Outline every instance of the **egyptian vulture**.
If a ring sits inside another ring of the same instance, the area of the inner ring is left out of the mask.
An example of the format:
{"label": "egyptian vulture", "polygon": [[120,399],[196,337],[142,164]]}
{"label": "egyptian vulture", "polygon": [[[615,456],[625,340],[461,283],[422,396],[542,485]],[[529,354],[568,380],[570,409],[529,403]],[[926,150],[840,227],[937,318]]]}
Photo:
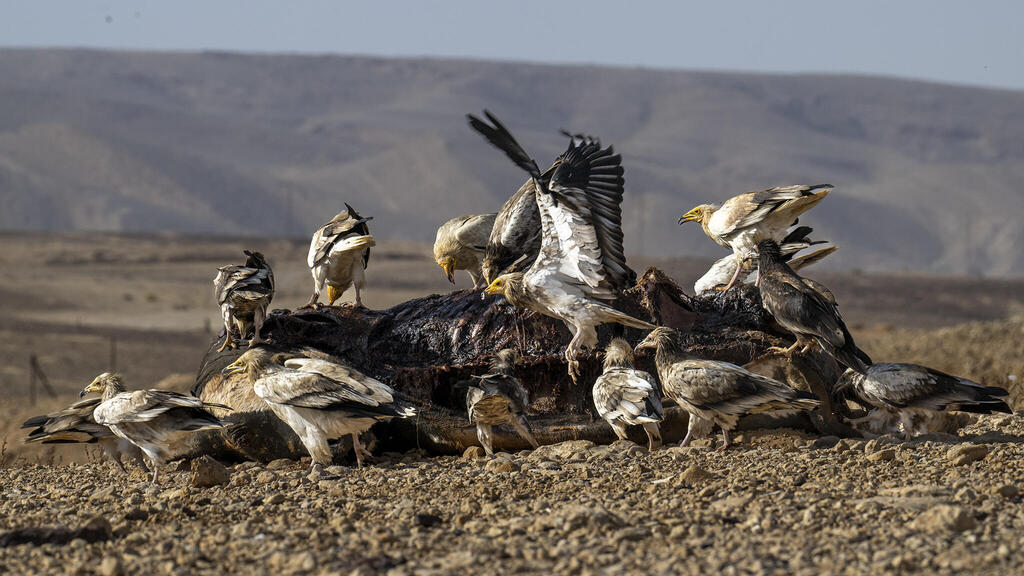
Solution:
{"label": "egyptian vulture", "polygon": [[779,242],[783,240],[800,215],[813,207],[828,195],[831,185],[821,184],[812,186],[802,185],[782,186],[732,197],[720,206],[709,204],[697,206],[679,218],[679,225],[689,222],[699,222],[707,236],[722,246],[732,250],[736,261],[733,275],[723,291],[732,287],[739,277],[743,260],[756,252],[756,243],[762,240],[769,239]]}
{"label": "egyptian vulture", "polygon": [[472,279],[474,289],[483,288],[486,284],[481,267],[490,234],[495,223],[496,213],[470,215],[454,218],[444,223],[437,231],[433,251],[435,261],[444,271],[449,281],[455,285],[455,270],[466,270]]}
{"label": "egyptian vulture", "polygon": [[914,416],[949,410],[978,413],[1013,412],[1003,399],[1009,394],[1002,388],[985,386],[964,378],[954,376],[920,365],[905,363],[877,363],[868,367],[865,375],[850,369],[846,370],[836,385],[836,393],[852,392],[852,400],[875,409],[865,417],[852,420],[855,425],[875,419],[875,411],[897,418],[902,423],[906,440],[910,441],[915,429],[913,422]]}
{"label": "egyptian vulture", "polygon": [[149,472],[140,449],[129,441],[115,435],[108,426],[96,423],[92,412],[101,401],[98,396],[80,400],[65,408],[45,415],[31,418],[23,423],[22,429],[31,429],[25,441],[27,443],[39,442],[43,444],[80,443],[98,444],[102,450],[123,472],[127,472],[121,458],[127,456],[132,458],[144,471]]}
{"label": "egyptian vulture", "polygon": [[469,420],[476,425],[478,438],[487,455],[493,455],[493,426],[510,425],[536,449],[539,445],[532,433],[526,414],[529,395],[515,374],[515,366],[520,356],[514,349],[502,349],[491,361],[488,372],[481,376],[475,376],[473,381],[460,383],[456,386],[467,389],[466,403]]}
{"label": "egyptian vulture", "polygon": [[652,450],[661,445],[662,441],[659,424],[665,417],[656,380],[649,373],[634,369],[634,355],[632,347],[624,339],[614,338],[605,349],[603,364],[603,374],[596,379],[593,388],[594,403],[599,415],[609,423],[618,438],[624,440],[628,438],[626,431],[628,425],[642,425],[648,437],[648,449]]}
{"label": "egyptian vulture", "polygon": [[370,254],[370,248],[376,245],[374,239],[370,233],[367,223],[373,217],[363,218],[346,202],[346,210],[339,213],[329,222],[318,229],[312,238],[307,259],[314,281],[313,295],[304,307],[316,307],[325,283],[328,289],[328,299],[331,306],[351,286],[355,286],[355,306],[362,306],[360,292],[365,286],[365,272]]}
{"label": "egyptian vulture", "polygon": [[[790,266],[795,271],[816,263],[838,250],[839,246],[831,246],[819,249],[809,253],[797,256],[798,253],[812,246],[825,243],[824,241],[812,241],[808,236],[813,230],[805,225],[795,229],[783,239],[780,248],[783,258]],[[700,294],[723,287],[736,275],[736,258],[732,254],[716,261],[707,272],[694,283],[694,294]],[[750,274],[757,269],[757,254],[745,256],[742,262],[742,267],[736,281],[750,283]]]}
{"label": "egyptian vulture", "polygon": [[395,392],[390,387],[347,366],[326,360],[302,357],[289,353],[279,353],[260,347],[249,349],[222,371],[226,374],[246,374],[256,394],[267,403],[271,410],[295,432],[311,457],[310,473],[320,472],[333,461],[328,440],[351,435],[358,466],[362,467],[364,455],[371,456],[359,441],[359,434],[378,422],[397,417],[411,417],[416,413],[414,408],[395,398]]}
{"label": "egyptian vulture", "polygon": [[770,313],[781,326],[795,335],[796,340],[789,349],[779,349],[788,355],[803,345],[803,352],[808,351],[815,342],[828,354],[841,364],[863,374],[867,373],[867,366],[872,363],[870,357],[857,347],[840,314],[834,297],[828,289],[813,280],[800,277],[785,263],[778,245],[773,240],[764,240],[758,243],[759,262],[758,285],[764,309]]}
{"label": "egyptian vulture", "polygon": [[779,381],[757,374],[731,363],[696,358],[683,350],[680,333],[673,329],[661,327],[654,330],[637,346],[637,350],[656,349],[655,361],[663,393],[690,414],[687,434],[680,446],[686,446],[692,438],[694,430],[704,422],[710,421],[721,427],[724,441],[721,450],[730,447],[729,432],[734,428],[742,415],[778,411],[812,410],[819,405],[819,400],[812,394],[794,389]]}
{"label": "egyptian vulture", "polygon": [[247,258],[245,265],[232,265],[220,267],[214,281],[214,294],[222,313],[226,338],[217,352],[236,346],[233,329],[237,329],[239,339],[244,338],[251,326],[254,332],[248,346],[254,346],[262,342],[260,335],[267,309],[273,297],[275,288],[273,271],[261,252],[245,250]]}
{"label": "egyptian vulture", "polygon": [[541,217],[542,233],[540,253],[527,271],[504,274],[493,280],[486,290],[486,294],[503,294],[510,304],[563,320],[573,335],[565,354],[570,375],[575,383],[579,371],[577,357],[583,347],[594,347],[597,343],[596,326],[613,322],[636,328],[652,329],[654,325],[619,311],[608,305],[623,290],[634,285],[636,274],[626,265],[621,224],[621,205],[624,183],[621,157],[595,140],[571,138],[568,148],[554,168],[542,174],[534,160],[530,158],[498,119],[485,110],[485,114],[491,125],[469,114],[469,124],[530,174],[535,184],[535,196]]}
{"label": "egyptian vulture", "polygon": [[122,378],[119,374],[103,373],[97,377],[81,392],[80,397],[92,392],[100,392],[102,400],[95,408],[93,414],[96,423],[107,426],[117,436],[134,444],[149,458],[152,468],[152,482],[157,484],[159,468],[169,457],[167,446],[172,434],[181,431],[189,432],[212,427],[223,427],[224,423],[207,410],[214,408],[230,410],[227,406],[204,402],[197,398],[169,391],[149,390],[127,391]]}

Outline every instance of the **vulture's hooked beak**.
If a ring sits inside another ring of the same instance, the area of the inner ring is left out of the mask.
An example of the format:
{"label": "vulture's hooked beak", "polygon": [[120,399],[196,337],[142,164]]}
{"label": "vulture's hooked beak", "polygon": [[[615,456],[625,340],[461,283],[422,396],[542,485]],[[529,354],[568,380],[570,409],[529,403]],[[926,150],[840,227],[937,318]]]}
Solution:
{"label": "vulture's hooked beak", "polygon": [[699,211],[696,207],[680,217],[677,224],[681,225],[688,222],[695,222],[699,221],[701,216]]}
{"label": "vulture's hooked beak", "polygon": [[484,292],[486,295],[503,294],[503,286],[496,280],[485,288]]}
{"label": "vulture's hooked beak", "polygon": [[239,359],[227,366],[221,371],[222,375],[232,375],[242,373],[245,369],[244,364],[241,359]]}
{"label": "vulture's hooked beak", "polygon": [[450,283],[455,284],[455,279],[454,275],[455,271],[455,263],[453,259],[449,258],[438,262],[438,264],[444,271]]}
{"label": "vulture's hooked beak", "polygon": [[102,391],[98,383],[98,379],[94,379],[91,383],[80,392],[79,396],[80,398],[92,392],[97,392]]}

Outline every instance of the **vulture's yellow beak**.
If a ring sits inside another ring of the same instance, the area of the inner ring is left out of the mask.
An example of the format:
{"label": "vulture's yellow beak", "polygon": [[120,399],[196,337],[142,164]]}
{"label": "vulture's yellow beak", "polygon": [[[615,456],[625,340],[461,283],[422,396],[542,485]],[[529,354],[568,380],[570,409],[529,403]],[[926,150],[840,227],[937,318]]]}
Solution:
{"label": "vulture's yellow beak", "polygon": [[224,375],[230,375],[239,374],[245,371],[245,362],[240,358],[234,362],[223,369],[221,373]]}
{"label": "vulture's yellow beak", "polygon": [[101,392],[103,389],[103,385],[100,383],[98,378],[95,379],[86,387],[80,392],[80,397],[83,397],[88,394],[94,392]]}
{"label": "vulture's yellow beak", "polygon": [[503,283],[500,278],[494,281],[489,285],[485,288],[484,293],[490,295],[499,294],[503,294]]}
{"label": "vulture's yellow beak", "polygon": [[680,225],[689,222],[700,222],[702,215],[702,211],[699,207],[692,209],[679,218],[678,223]]}
{"label": "vulture's yellow beak", "polygon": [[443,269],[449,281],[454,285],[455,283],[454,272],[455,274],[455,262],[453,258],[446,258],[437,262],[439,266]]}

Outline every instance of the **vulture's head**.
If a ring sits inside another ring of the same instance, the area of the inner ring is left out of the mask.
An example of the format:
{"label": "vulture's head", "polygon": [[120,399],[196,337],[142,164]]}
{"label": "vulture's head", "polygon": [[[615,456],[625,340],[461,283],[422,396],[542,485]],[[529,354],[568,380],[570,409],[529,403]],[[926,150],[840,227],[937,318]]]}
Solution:
{"label": "vulture's head", "polygon": [[255,381],[263,370],[275,362],[283,363],[283,358],[279,358],[280,354],[276,354],[271,350],[261,347],[257,347],[249,349],[238,357],[233,363],[225,367],[222,371],[223,375],[247,374],[251,381]]}
{"label": "vulture's head", "polygon": [[514,305],[517,296],[525,293],[523,281],[523,273],[518,272],[500,275],[492,281],[485,289],[484,293],[488,295],[501,294]]}
{"label": "vulture's head", "polygon": [[91,383],[80,392],[80,397],[84,397],[87,394],[94,392],[101,393],[105,396],[114,394],[124,391],[125,387],[122,376],[120,374],[105,372],[96,377]]}
{"label": "vulture's head", "polygon": [[719,206],[711,204],[704,204],[695,207],[681,216],[678,221],[679,225],[689,222],[698,222],[705,225],[714,213],[718,210]]}
{"label": "vulture's head", "polygon": [[455,283],[455,257],[447,256],[436,260],[437,265],[442,268],[450,282],[454,285]]}
{"label": "vulture's head", "polygon": [[641,343],[636,346],[636,351],[645,350],[657,350],[666,344],[678,346],[680,334],[677,330],[666,327],[658,327],[649,333]]}
{"label": "vulture's head", "polygon": [[603,368],[606,370],[613,367],[632,368],[635,360],[633,349],[625,339],[619,338],[614,338],[607,346],[604,352]]}

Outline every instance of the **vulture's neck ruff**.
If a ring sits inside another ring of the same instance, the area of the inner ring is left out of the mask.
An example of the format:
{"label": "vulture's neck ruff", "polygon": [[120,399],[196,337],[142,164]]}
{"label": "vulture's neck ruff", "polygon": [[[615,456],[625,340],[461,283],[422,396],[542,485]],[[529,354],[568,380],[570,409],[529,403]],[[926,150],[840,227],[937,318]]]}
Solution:
{"label": "vulture's neck ruff", "polygon": [[615,339],[609,344],[604,353],[603,368],[606,371],[612,368],[634,368],[634,360],[631,348],[625,340],[619,339]]}
{"label": "vulture's neck ruff", "polygon": [[109,374],[102,377],[102,382],[104,385],[104,389],[102,397],[104,401],[108,400],[121,393],[126,391],[126,387],[123,380],[122,376],[118,374]]}

